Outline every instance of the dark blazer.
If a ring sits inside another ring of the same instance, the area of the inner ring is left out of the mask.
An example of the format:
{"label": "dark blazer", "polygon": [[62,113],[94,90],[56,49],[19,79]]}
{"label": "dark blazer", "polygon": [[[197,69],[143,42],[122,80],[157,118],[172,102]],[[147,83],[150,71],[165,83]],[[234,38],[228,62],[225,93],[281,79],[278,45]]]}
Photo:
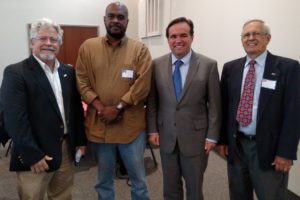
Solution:
{"label": "dark blazer", "polygon": [[[51,171],[57,170],[61,164],[62,152],[61,148],[64,134],[64,126],[61,114],[52,89],[50,84],[45,74],[40,65],[34,57],[30,56],[29,58],[5,68],[1,90],[1,96],[4,113],[5,127],[13,141],[10,169],[12,171],[23,171],[30,170],[30,166],[42,159],[46,154],[54,159],[48,162]],[[80,97],[76,88],[74,68],[61,63],[58,69],[61,83],[65,113],[66,122],[69,134],[71,146],[74,154],[75,146],[86,145],[86,138],[83,125],[83,112]]]}
{"label": "dark blazer", "polygon": [[[273,55],[268,52],[263,76],[263,80],[269,80],[277,82],[275,88],[262,86],[259,99],[257,119],[256,136],[257,147],[259,163],[262,169],[270,169],[276,155],[292,160],[296,160],[297,146],[299,142],[300,128],[300,69],[299,62],[291,59]],[[232,153],[236,147],[236,143],[238,124],[236,121],[236,114],[240,98],[243,70],[247,58],[245,57],[224,64],[221,80],[223,119],[220,144],[227,144],[229,149],[229,162],[233,162]]]}
{"label": "dark blazer", "polygon": [[159,132],[160,136],[160,149],[165,153],[171,153],[174,149],[177,141],[181,153],[186,156],[191,156],[204,154],[204,146],[206,137],[211,139],[218,140],[221,123],[221,110],[220,87],[218,70],[216,61],[197,53],[192,52],[190,66],[180,100],[177,102],[172,80],[172,72],[171,53],[156,59],[153,62],[153,77],[152,86],[148,100],[148,132]]}

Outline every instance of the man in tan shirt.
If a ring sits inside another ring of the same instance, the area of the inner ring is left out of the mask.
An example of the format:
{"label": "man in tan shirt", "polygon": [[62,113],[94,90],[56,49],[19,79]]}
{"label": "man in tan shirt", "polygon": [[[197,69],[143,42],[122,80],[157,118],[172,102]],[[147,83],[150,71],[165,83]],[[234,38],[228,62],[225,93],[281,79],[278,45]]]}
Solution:
{"label": "man in tan shirt", "polygon": [[128,11],[126,6],[118,2],[114,2],[107,6],[104,20],[107,32],[106,36],[89,39],[83,43],[80,49],[76,65],[76,72],[78,88],[84,100],[88,105],[85,125],[88,140],[91,142],[93,150],[98,160],[99,175],[96,187],[99,199],[114,199],[113,176],[116,160],[116,152],[119,151],[126,168],[132,184],[132,199],[138,199],[140,200],[149,199],[147,190],[143,156],[146,142],[144,101],[150,89],[151,75],[151,56],[147,47],[143,44],[127,37],[125,34],[128,23]]}

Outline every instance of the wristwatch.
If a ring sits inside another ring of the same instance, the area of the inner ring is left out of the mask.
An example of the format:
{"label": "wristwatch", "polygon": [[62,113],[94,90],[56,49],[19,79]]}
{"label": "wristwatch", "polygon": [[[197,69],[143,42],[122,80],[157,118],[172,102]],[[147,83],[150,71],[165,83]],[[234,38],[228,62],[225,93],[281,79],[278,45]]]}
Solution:
{"label": "wristwatch", "polygon": [[118,111],[120,113],[124,111],[124,104],[121,102],[119,102],[116,107],[116,108]]}

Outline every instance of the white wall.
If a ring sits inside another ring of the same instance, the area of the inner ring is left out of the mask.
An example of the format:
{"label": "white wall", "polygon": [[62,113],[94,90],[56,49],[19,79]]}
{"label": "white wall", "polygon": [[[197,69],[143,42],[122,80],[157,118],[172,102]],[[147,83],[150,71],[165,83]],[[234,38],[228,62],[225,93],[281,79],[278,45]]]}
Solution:
{"label": "white wall", "polygon": [[[106,5],[114,1],[110,0],[34,0],[0,0],[0,22],[1,26],[0,39],[1,48],[0,49],[0,83],[2,78],[3,69],[8,65],[22,60],[29,55],[28,46],[27,25],[38,19],[45,17],[51,18],[59,24],[70,25],[84,25],[99,26],[101,35],[105,34],[105,27],[103,21]],[[127,6],[129,10],[129,16],[130,20],[127,33],[131,37],[137,38],[137,0],[119,0],[120,2],[124,2]]]}
{"label": "white wall", "polygon": [[288,188],[292,191],[299,196],[300,196],[300,165],[300,142],[298,146],[298,151],[297,156],[298,154],[298,161],[295,162],[293,167],[292,168],[290,173],[289,184]]}
{"label": "white wall", "polygon": [[[190,18],[194,22],[195,28],[195,33],[192,48],[197,51],[213,58],[217,60],[219,65],[219,71],[221,72],[224,63],[228,61],[245,55],[240,40],[240,36],[243,23],[249,19],[258,18],[263,19],[271,27],[272,38],[268,48],[272,53],[292,58],[300,61],[300,15],[299,11],[300,5],[300,0],[254,0],[250,1],[238,0],[228,0],[224,1],[216,0],[163,0],[163,25],[162,36],[148,38],[142,40],[148,44],[153,57],[155,58],[169,52],[168,45],[165,36],[165,29],[170,20],[180,16],[184,16]],[[290,174],[289,189],[300,196],[300,189],[299,185],[300,175],[300,162],[296,161]],[[298,157],[300,157],[300,150],[298,150]]]}
{"label": "white wall", "polygon": [[168,52],[168,46],[164,34],[166,26],[170,20],[180,16],[185,16],[193,20],[195,27],[195,34],[192,48],[197,51],[218,60],[220,72],[224,62],[245,55],[241,45],[240,38],[241,28],[244,22],[250,19],[256,18],[260,18],[266,21],[271,28],[272,35],[272,39],[269,45],[269,50],[274,53],[300,60],[299,46],[300,42],[300,13],[298,12],[300,5],[300,0],[252,0],[252,2],[240,0],[228,0],[224,1],[214,0],[163,0],[164,7],[163,10],[163,35],[160,37],[153,37],[149,39],[143,39],[149,46],[154,58]]}

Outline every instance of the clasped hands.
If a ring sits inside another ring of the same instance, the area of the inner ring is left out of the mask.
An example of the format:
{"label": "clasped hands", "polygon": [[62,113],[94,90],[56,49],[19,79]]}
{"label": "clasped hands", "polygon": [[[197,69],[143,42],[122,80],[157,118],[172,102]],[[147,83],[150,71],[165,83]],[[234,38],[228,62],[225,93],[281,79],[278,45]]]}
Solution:
{"label": "clasped hands", "polygon": [[104,106],[103,108],[97,111],[97,115],[100,120],[104,123],[110,123],[118,121],[122,118],[122,114],[121,116],[120,113],[116,108],[115,106]]}

